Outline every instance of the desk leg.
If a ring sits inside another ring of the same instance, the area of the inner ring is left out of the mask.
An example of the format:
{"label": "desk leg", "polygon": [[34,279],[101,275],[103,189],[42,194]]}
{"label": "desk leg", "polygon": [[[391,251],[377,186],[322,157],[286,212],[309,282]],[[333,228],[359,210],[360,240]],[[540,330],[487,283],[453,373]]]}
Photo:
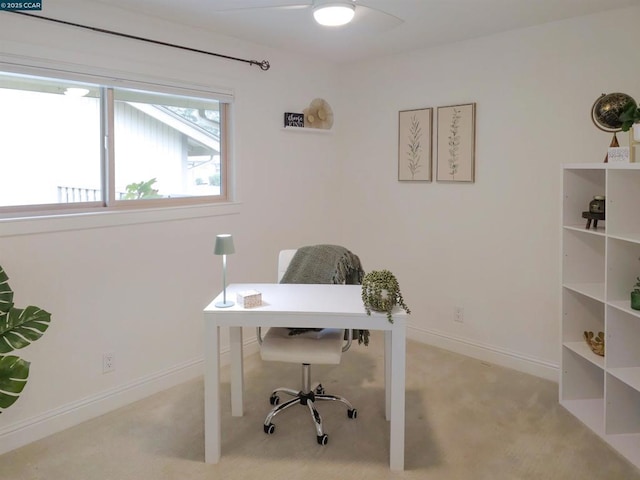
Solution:
{"label": "desk leg", "polygon": [[231,406],[232,416],[243,416],[243,342],[242,327],[230,327],[230,343],[231,395]]}
{"label": "desk leg", "polygon": [[205,321],[205,331],[204,348],[205,352],[204,379],[204,411],[205,423],[204,427],[205,447],[205,463],[218,463],[220,459],[221,449],[220,388],[219,382],[220,378],[219,333],[219,327],[209,320]]}
{"label": "desk leg", "polygon": [[391,418],[391,350],[392,352],[391,346],[392,332],[388,330],[385,331],[384,346],[384,368],[385,390],[385,417],[388,422]]}
{"label": "desk leg", "polygon": [[392,331],[391,340],[391,366],[390,391],[391,399],[390,442],[390,470],[404,470],[405,417],[405,400],[406,336],[406,332],[404,328],[397,328]]}

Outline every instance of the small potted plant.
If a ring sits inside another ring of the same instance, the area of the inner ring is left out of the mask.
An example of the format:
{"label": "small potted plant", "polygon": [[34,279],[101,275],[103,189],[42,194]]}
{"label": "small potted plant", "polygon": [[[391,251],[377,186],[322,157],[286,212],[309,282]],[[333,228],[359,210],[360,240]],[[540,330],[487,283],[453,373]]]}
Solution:
{"label": "small potted plant", "polygon": [[631,308],[635,310],[640,310],[640,277],[637,277],[636,281],[637,280],[633,290],[632,290],[630,295],[631,299]]}
{"label": "small potted plant", "polygon": [[392,312],[394,306],[398,305],[408,313],[411,312],[404,302],[397,279],[389,270],[381,270],[379,271],[372,271],[364,275],[362,283],[362,298],[367,314],[370,315],[372,310],[380,312],[386,312],[389,323],[393,323]]}
{"label": "small potted plant", "polygon": [[640,141],[640,107],[638,107],[635,101],[629,101],[623,108],[621,113],[618,118],[622,123],[621,127],[622,131],[627,131],[633,127],[634,135],[634,140]]}

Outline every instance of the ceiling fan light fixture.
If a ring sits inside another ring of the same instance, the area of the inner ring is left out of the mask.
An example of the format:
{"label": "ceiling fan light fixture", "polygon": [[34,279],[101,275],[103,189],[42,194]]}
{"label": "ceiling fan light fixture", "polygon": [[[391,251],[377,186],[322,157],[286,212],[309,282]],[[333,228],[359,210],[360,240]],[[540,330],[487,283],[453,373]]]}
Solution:
{"label": "ceiling fan light fixture", "polygon": [[355,5],[350,2],[330,2],[314,6],[313,16],[317,23],[324,26],[340,26],[349,23],[353,18],[355,14]]}

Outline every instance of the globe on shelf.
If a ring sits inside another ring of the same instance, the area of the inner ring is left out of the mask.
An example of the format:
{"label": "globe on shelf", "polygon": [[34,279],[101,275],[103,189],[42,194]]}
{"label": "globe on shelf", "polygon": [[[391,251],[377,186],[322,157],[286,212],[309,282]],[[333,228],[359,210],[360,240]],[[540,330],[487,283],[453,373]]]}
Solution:
{"label": "globe on shelf", "polygon": [[[596,127],[603,131],[613,133],[613,137],[609,147],[619,147],[619,143],[615,134],[621,130],[622,122],[619,118],[625,107],[630,101],[636,106],[635,100],[630,96],[624,93],[616,92],[615,93],[605,94],[603,93],[594,103],[591,110],[591,117],[593,122]],[[603,162],[608,163],[608,152]]]}
{"label": "globe on shelf", "polygon": [[622,121],[618,118],[626,105],[630,102],[636,103],[632,97],[623,93],[615,92],[617,93],[603,94],[594,102],[591,113],[593,121],[597,128],[607,132],[616,132],[621,131]]}

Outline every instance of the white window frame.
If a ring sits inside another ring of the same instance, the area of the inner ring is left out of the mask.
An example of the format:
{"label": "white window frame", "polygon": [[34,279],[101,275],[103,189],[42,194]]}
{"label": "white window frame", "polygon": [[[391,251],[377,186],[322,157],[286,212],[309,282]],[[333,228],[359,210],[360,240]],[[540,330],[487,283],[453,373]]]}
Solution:
{"label": "white window frame", "polygon": [[[233,203],[233,195],[230,159],[230,119],[234,96],[231,89],[216,87],[215,90],[205,86],[178,82],[174,80],[148,77],[133,74],[128,78],[105,71],[83,72],[79,65],[50,65],[46,60],[30,61],[26,64],[11,58],[7,61],[6,55],[0,55],[0,71],[8,73],[27,75],[65,81],[88,83],[101,86],[112,93],[109,89],[128,89],[218,101],[220,109],[220,163],[221,175],[220,196],[198,196],[179,198],[169,198],[126,200],[114,200],[115,193],[113,188],[114,162],[114,138],[108,133],[113,130],[113,124],[100,133],[107,147],[102,150],[102,187],[105,193],[103,202],[93,202],[66,204],[27,205],[0,207],[0,222],[13,219],[76,215],[138,210],[145,212],[154,211],[153,218],[160,222],[164,218],[184,218],[184,207],[198,207],[198,212],[192,212],[185,217],[209,216],[212,212],[206,207],[238,205]],[[102,101],[106,103],[103,107],[113,108],[113,97],[109,103],[103,94]],[[13,233],[19,234],[29,233],[30,229],[17,228]],[[225,209],[218,214],[237,213],[237,208]],[[173,215],[158,214],[163,210],[174,210]],[[113,122],[113,111],[104,114]],[[123,223],[137,223],[130,218]],[[101,129],[106,124],[103,120]]]}

